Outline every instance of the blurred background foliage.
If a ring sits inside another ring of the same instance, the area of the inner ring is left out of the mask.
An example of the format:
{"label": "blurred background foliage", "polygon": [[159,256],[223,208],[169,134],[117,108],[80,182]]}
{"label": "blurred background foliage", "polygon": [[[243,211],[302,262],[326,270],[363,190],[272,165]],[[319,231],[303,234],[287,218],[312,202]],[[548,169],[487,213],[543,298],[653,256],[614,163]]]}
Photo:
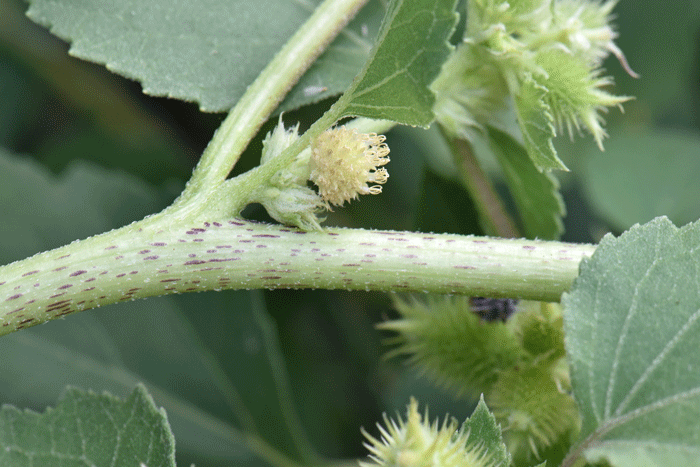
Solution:
{"label": "blurred background foliage", "polygon": [[[474,405],[437,390],[400,362],[380,358],[385,349],[373,324],[394,314],[388,295],[331,291],[231,291],[152,299],[94,310],[0,339],[0,402],[40,410],[54,404],[67,384],[127,396],[137,381],[144,381],[158,404],[166,408],[177,439],[178,459],[182,465],[266,465],[243,440],[241,429],[254,434],[292,459],[312,463],[320,457],[344,458],[365,456],[359,427],[372,431],[382,412],[402,412],[411,394],[430,407],[431,415],[452,414],[464,420]],[[25,4],[18,0],[0,1],[0,186],[0,265],[68,242],[120,226],[162,209],[179,193],[223,115],[201,113],[195,104],[145,96],[139,84],[112,74],[103,67],[68,57],[67,45],[24,17]],[[571,173],[558,173],[567,210],[564,241],[595,242],[606,232],[617,233],[659,215],[668,215],[678,226],[700,218],[700,47],[700,0],[668,2],[621,0],[616,8],[619,44],[640,79],[628,77],[613,57],[605,67],[616,79],[615,93],[636,97],[608,116],[606,152],[600,153],[590,137],[560,138],[555,143]],[[367,228],[480,234],[472,204],[459,183],[450,177],[449,163],[431,131],[400,127],[387,136],[391,148],[390,179],[381,196],[363,199],[330,214],[328,224]],[[285,120],[308,126],[331,103],[325,100],[314,107],[286,113]],[[236,167],[236,174],[257,165],[262,136],[274,124],[269,122]],[[267,220],[262,209],[253,205],[244,212],[250,218]]]}

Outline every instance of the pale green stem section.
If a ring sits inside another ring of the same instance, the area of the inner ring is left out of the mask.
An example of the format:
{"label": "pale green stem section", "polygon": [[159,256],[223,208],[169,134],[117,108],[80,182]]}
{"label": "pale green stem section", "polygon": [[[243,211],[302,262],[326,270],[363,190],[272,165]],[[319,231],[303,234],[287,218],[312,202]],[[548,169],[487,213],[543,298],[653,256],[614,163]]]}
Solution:
{"label": "pale green stem section", "polygon": [[226,289],[289,288],[308,288],[449,293],[495,297],[513,297],[557,302],[576,277],[580,260],[592,254],[595,246],[538,241],[400,232],[345,229],[327,229],[322,232],[305,232],[283,226],[253,223],[238,219],[175,224],[164,221],[145,227],[138,223],[0,267],[0,335],[47,321],[73,312],[134,299],[173,293]]}
{"label": "pale green stem section", "polygon": [[221,125],[207,147],[183,194],[169,210],[195,207],[206,207],[206,202],[224,181],[242,153],[262,125],[292,87],[333,39],[368,0],[324,0],[305,23],[290,39],[249,88]]}

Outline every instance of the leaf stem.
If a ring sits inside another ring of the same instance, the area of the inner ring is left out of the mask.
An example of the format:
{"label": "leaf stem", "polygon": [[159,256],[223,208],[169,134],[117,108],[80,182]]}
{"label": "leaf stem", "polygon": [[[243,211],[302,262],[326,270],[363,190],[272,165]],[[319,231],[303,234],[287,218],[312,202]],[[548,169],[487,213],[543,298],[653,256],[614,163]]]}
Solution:
{"label": "leaf stem", "polygon": [[515,238],[520,237],[518,230],[513,220],[506,210],[500,197],[474,154],[471,144],[465,140],[457,138],[452,138],[445,134],[444,135],[452,149],[456,164],[459,170],[460,178],[472,197],[481,222],[486,234],[507,238]]}
{"label": "leaf stem", "polygon": [[289,40],[248,89],[224,121],[205,150],[184,192],[170,209],[177,209],[190,204],[195,200],[195,205],[204,206],[209,198],[224,181],[246,147],[291,88],[324,50],[331,41],[347,24],[368,0],[324,0],[305,23]]}
{"label": "leaf stem", "polygon": [[211,290],[267,288],[309,288],[446,293],[496,297],[514,297],[556,302],[577,276],[579,262],[594,252],[595,246],[540,241],[385,231],[368,231],[352,229],[326,229],[322,232],[305,232],[284,226],[255,223],[237,219],[173,223],[163,222],[144,227],[139,223],[55,249],[0,268],[0,335],[48,321],[73,312],[133,299],[176,293]]}

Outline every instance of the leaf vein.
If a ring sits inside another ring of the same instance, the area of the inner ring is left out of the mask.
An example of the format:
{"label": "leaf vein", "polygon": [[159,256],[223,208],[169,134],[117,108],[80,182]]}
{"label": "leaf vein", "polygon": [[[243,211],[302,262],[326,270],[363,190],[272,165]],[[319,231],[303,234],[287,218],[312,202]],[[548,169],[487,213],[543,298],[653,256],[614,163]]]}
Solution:
{"label": "leaf vein", "polygon": [[655,245],[654,259],[645,272],[637,282],[635,286],[630,306],[621,330],[615,351],[608,381],[608,385],[606,394],[605,409],[604,413],[606,419],[611,417],[611,412],[612,400],[622,354],[622,350],[628,336],[632,320],[637,313],[639,306],[640,291],[643,290],[642,284],[650,277],[652,272],[659,262],[659,242],[657,241]]}
{"label": "leaf vein", "polygon": [[697,309],[674,336],[646,369],[640,378],[635,383],[615,412],[615,416],[620,416],[629,403],[649,377],[654,370],[665,360],[668,355],[676,346],[680,342],[682,338],[700,317],[700,309]]}

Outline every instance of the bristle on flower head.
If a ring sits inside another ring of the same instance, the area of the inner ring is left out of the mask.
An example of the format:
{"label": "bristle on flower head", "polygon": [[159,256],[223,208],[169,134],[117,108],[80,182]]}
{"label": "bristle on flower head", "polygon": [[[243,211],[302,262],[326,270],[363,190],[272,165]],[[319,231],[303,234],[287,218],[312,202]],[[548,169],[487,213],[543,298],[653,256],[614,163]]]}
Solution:
{"label": "bristle on flower head", "polygon": [[406,421],[400,418],[397,422],[385,416],[385,427],[378,425],[381,436],[379,440],[362,430],[368,441],[365,445],[370,452],[371,462],[360,462],[361,467],[502,467],[485,448],[484,444],[470,436],[470,430],[459,430],[456,419],[446,418],[441,425],[436,419],[432,424],[428,420],[428,414],[421,416],[418,410],[418,403],[412,398],[407,411]]}
{"label": "bristle on flower head", "polygon": [[380,194],[382,189],[380,185],[385,183],[389,176],[385,168],[377,168],[389,163],[389,147],[384,143],[385,137],[374,133],[362,134],[355,129],[349,129],[345,127],[337,127],[326,131],[317,137],[312,144],[312,153],[310,161],[310,179],[318,186],[320,195],[326,203],[341,206],[345,202],[356,198],[361,194]]}

